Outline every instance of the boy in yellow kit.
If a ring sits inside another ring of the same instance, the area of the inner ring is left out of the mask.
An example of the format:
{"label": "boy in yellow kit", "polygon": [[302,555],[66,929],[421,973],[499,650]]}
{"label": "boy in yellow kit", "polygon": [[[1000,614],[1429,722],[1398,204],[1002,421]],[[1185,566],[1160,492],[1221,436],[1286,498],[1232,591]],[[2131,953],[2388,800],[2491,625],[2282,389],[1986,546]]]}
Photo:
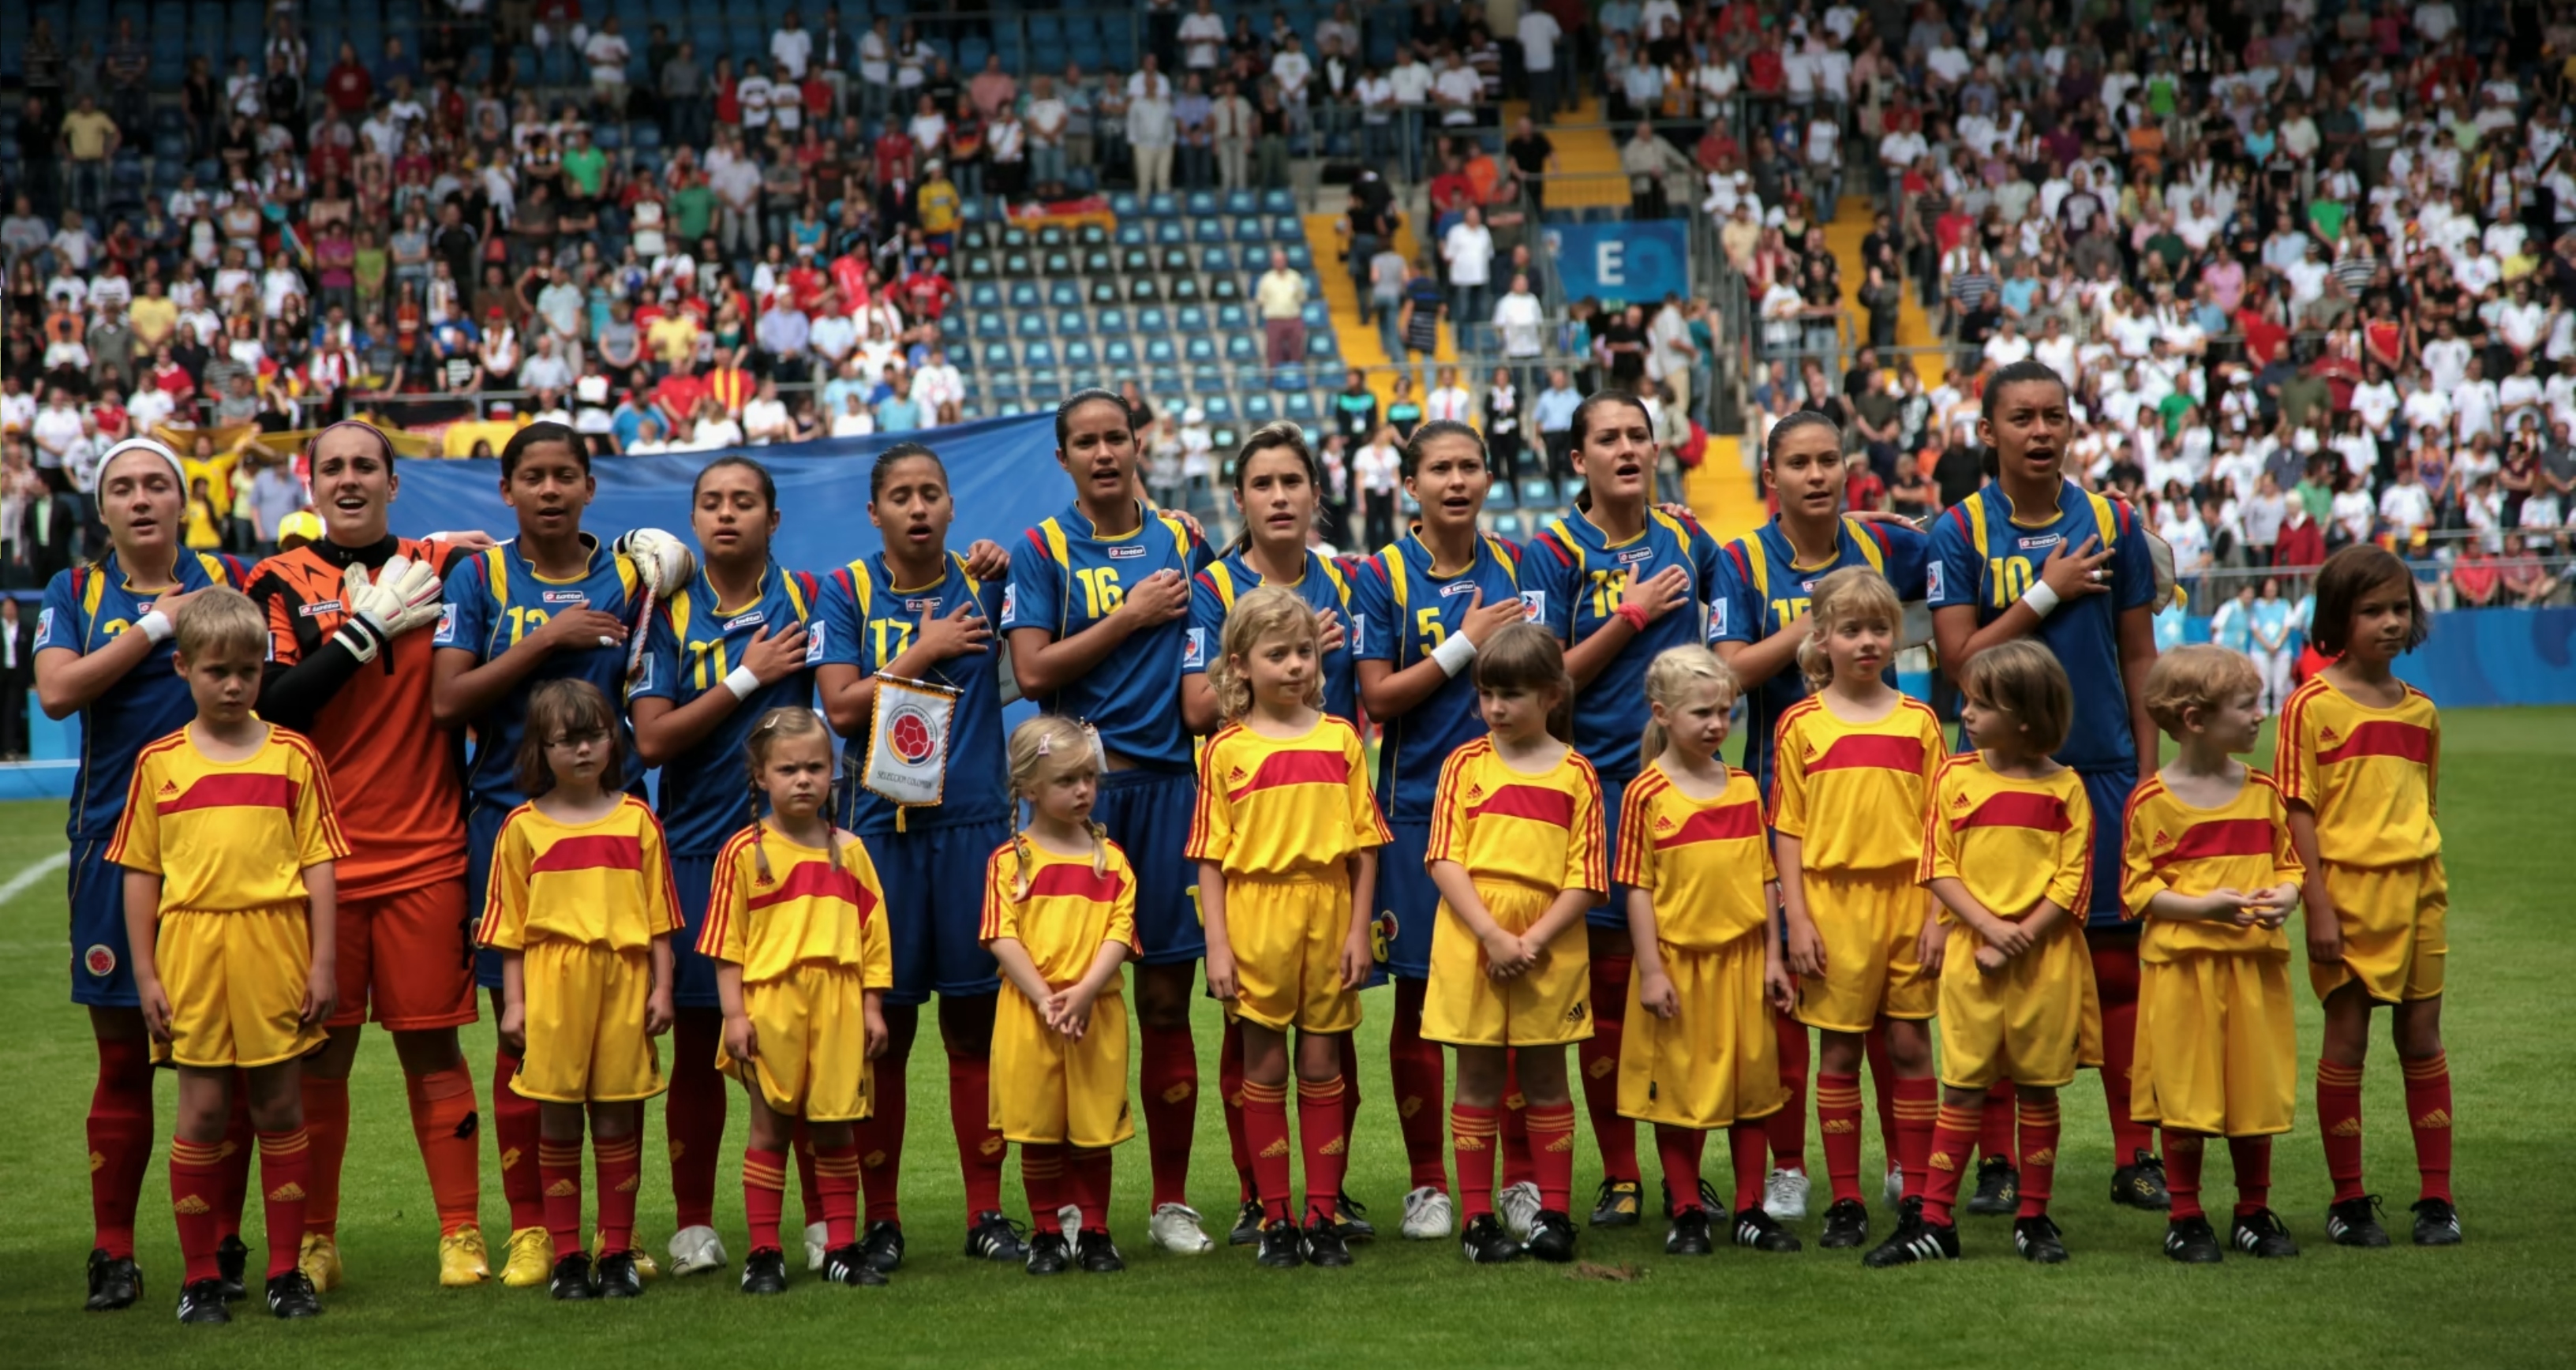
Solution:
{"label": "boy in yellow kit", "polygon": [[125,868],[126,918],[137,992],[160,1059],[178,1067],[181,1099],[169,1164],[174,1208],[187,1269],[178,1312],[183,1323],[229,1323],[217,1259],[216,1196],[221,1184],[221,1148],[236,1070],[242,1073],[258,1141],[270,1257],[265,1295],[273,1315],[310,1318],[321,1311],[313,1284],[297,1269],[310,1157],[300,1102],[300,1058],[321,1045],[336,998],[334,861],[346,855],[322,762],[306,739],[262,722],[253,714],[267,653],[267,622],[248,597],[220,586],[194,594],[178,619],[176,668],[199,710],[192,724],[141,751],[108,860]]}

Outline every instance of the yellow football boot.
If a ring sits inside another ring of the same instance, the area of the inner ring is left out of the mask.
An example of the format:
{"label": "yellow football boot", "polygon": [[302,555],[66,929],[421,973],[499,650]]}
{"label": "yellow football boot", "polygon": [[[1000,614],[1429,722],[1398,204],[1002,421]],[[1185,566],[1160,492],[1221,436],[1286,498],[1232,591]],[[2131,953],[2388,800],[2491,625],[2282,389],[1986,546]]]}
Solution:
{"label": "yellow football boot", "polygon": [[502,1282],[510,1288],[542,1287],[549,1283],[555,1260],[549,1231],[542,1227],[528,1227],[513,1230],[507,1241]]}
{"label": "yellow football boot", "polygon": [[478,1227],[469,1225],[441,1238],[439,1245],[439,1283],[444,1287],[467,1287],[487,1282],[491,1277],[484,1240]]}
{"label": "yellow football boot", "polygon": [[[630,1250],[638,1276],[645,1279],[660,1279],[662,1272],[653,1257],[638,1246]],[[590,1246],[594,1262],[612,1254],[605,1249],[603,1235],[599,1230],[594,1229]]]}
{"label": "yellow football boot", "polygon": [[301,1239],[297,1266],[317,1290],[325,1292],[339,1288],[343,1281],[343,1269],[334,1234],[307,1232]]}

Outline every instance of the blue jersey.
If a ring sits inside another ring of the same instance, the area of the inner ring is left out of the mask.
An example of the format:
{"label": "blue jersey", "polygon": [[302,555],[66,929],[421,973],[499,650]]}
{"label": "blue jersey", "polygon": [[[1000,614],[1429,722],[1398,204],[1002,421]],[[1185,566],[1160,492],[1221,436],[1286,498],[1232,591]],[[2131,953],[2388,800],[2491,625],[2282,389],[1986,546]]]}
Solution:
{"label": "blue jersey", "polygon": [[[1840,520],[1833,557],[1812,566],[1798,563],[1789,540],[1775,520],[1723,547],[1717,593],[1709,606],[1709,642],[1759,643],[1808,613],[1812,588],[1831,572],[1847,566],[1865,566],[1888,579],[1900,601],[1923,600],[1931,538],[1907,525],[1846,517]],[[1747,694],[1743,768],[1755,775],[1763,794],[1770,793],[1773,736],[1779,716],[1810,693],[1803,675],[1794,662]],[[1886,677],[1893,684],[1893,665]]]}
{"label": "blue jersey", "polygon": [[[1315,612],[1333,612],[1345,631],[1344,645],[1325,654],[1322,664],[1326,713],[1359,725],[1352,628],[1351,576],[1343,564],[1309,550],[1305,572],[1292,586]],[[1183,676],[1203,674],[1213,666],[1221,649],[1224,622],[1238,597],[1265,583],[1239,550],[1216,561],[1193,578],[1188,631],[1182,666]]]}
{"label": "blue jersey", "polygon": [[[1445,578],[1432,575],[1433,554],[1416,533],[1409,532],[1363,564],[1353,582],[1352,632],[1356,659],[1382,661],[1398,672],[1417,664],[1460,627],[1479,590],[1488,605],[1519,595],[1520,551],[1500,539],[1479,536],[1473,563],[1466,570]],[[1427,823],[1432,821],[1441,771],[1452,752],[1487,733],[1478,705],[1472,670],[1461,671],[1406,713],[1384,721],[1375,792],[1390,823]]]}
{"label": "blue jersey", "polygon": [[2066,601],[2043,621],[2037,637],[2053,652],[2070,678],[2075,706],[2072,730],[2055,759],[2073,768],[2095,770],[2136,764],[2136,753],[2119,654],[2117,617],[2123,612],[2148,605],[2154,597],[2154,569],[2145,533],[2127,504],[2085,492],[2071,481],[2061,483],[2056,503],[2040,517],[2017,518],[1998,485],[1992,482],[1941,515],[1933,532],[1933,561],[1927,572],[1927,598],[1932,608],[1972,604],[1981,626],[2003,614],[2036,582],[2042,562],[2062,543],[2073,549],[2091,538],[2109,548],[2110,591]]}
{"label": "blue jersey", "polygon": [[[446,581],[446,609],[433,638],[435,648],[471,650],[479,665],[497,658],[565,610],[594,609],[626,619],[638,602],[643,582],[635,564],[583,534],[591,556],[581,576],[561,581],[542,579],[514,542],[458,558]],[[528,703],[538,685],[560,678],[587,679],[615,706],[621,701],[629,653],[624,646],[564,645],[547,656],[492,710],[472,722],[474,746],[465,781],[475,802],[507,811],[526,801],[515,773]],[[604,778],[612,790],[641,774],[631,763],[627,775]],[[631,736],[620,736],[626,756],[633,757]]]}
{"label": "blue jersey", "polygon": [[[1076,506],[1033,527],[1013,552],[1010,583],[1000,618],[1001,629],[1044,628],[1063,642],[1120,610],[1128,589],[1163,569],[1191,578],[1213,559],[1203,541],[1179,518],[1143,509],[1139,529],[1123,535],[1102,538]],[[1158,769],[1185,771],[1193,765],[1193,747],[1178,706],[1179,678],[1189,625],[1187,615],[1131,635],[1086,675],[1037,702],[1044,711],[1089,721],[1107,752]]]}
{"label": "blue jersey", "polygon": [[[197,713],[187,686],[174,672],[175,638],[155,644],[147,656],[81,711],[81,756],[65,829],[71,839],[113,837],[122,812],[137,754],[144,746],[185,726]],[[101,563],[73,567],[55,574],[48,585],[32,638],[32,650],[63,649],[85,655],[103,648],[151,610],[159,592],[138,591],[111,551]],[[182,551],[172,568],[178,592],[190,592],[218,585],[239,589],[249,579],[246,564],[228,556]]]}
{"label": "blue jersey", "polygon": [[[761,628],[774,636],[810,623],[819,590],[814,576],[788,571],[772,562],[764,571],[753,603],[722,607],[703,569],[652,618],[642,670],[629,691],[629,699],[662,698],[682,707],[711,690],[718,690]],[[712,856],[755,816],[745,749],[752,726],[772,707],[812,708],[812,670],[821,641],[809,636],[805,667],[755,691],[694,746],[661,767],[657,808],[674,856]]]}
{"label": "blue jersey", "polygon": [[[819,644],[814,663],[848,665],[871,677],[910,649],[925,615],[945,619],[971,600],[988,622],[997,620],[1004,587],[968,576],[963,559],[951,552],[940,581],[921,587],[897,587],[881,552],[853,562],[824,576],[811,631]],[[998,671],[1001,653],[998,644],[982,652],[950,658],[930,669],[927,682],[958,692],[949,727],[946,764],[940,804],[905,810],[899,830],[1005,820],[1012,816]],[[871,835],[898,832],[898,805],[860,785],[871,737],[865,729],[847,740],[839,822],[850,830]]]}
{"label": "blue jersey", "polygon": [[1573,710],[1574,744],[1606,782],[1621,783],[1638,773],[1640,737],[1649,715],[1643,688],[1646,667],[1661,650],[1702,641],[1702,612],[1715,596],[1720,547],[1695,521],[1650,509],[1642,533],[1614,546],[1581,510],[1550,521],[1522,554],[1520,583],[1537,620],[1570,646],[1580,644],[1614,618],[1631,578],[1651,578],[1672,565],[1684,568],[1691,588],[1685,601],[1634,636],[1613,661],[1577,692]]}

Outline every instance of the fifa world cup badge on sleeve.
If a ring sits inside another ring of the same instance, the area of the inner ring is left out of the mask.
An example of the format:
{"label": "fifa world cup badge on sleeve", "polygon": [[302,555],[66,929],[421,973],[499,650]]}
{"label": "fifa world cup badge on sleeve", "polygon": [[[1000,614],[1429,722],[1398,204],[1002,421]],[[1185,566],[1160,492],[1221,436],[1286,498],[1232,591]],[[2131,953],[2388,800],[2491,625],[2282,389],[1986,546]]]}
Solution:
{"label": "fifa world cup badge on sleeve", "polygon": [[1543,619],[1545,612],[1545,592],[1541,590],[1527,590],[1521,592],[1520,597],[1525,607],[1525,618],[1529,621],[1537,622]]}
{"label": "fifa world cup badge on sleeve", "polygon": [[880,674],[878,680],[867,761],[862,781],[866,788],[902,807],[927,806],[941,803],[950,727],[957,697],[955,692],[935,685]]}

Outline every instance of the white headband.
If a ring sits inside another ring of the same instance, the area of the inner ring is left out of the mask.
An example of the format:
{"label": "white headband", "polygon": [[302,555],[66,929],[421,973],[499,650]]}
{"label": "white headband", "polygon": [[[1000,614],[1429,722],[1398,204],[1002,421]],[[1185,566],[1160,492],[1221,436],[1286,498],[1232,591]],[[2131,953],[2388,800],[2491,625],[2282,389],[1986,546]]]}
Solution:
{"label": "white headband", "polygon": [[97,469],[103,475],[109,465],[120,456],[129,452],[148,452],[157,456],[169,465],[184,498],[189,490],[189,479],[181,459],[166,445],[156,439],[137,437],[120,441],[108,450]]}

